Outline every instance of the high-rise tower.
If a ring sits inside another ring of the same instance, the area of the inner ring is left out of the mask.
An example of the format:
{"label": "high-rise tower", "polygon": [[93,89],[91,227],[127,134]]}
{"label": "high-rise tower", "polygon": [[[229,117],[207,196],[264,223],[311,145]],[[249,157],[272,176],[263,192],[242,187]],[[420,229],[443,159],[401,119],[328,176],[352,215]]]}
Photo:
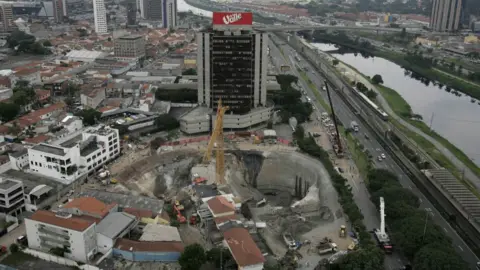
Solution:
{"label": "high-rise tower", "polygon": [[106,9],[105,4],[103,0],[93,0],[94,17],[95,31],[97,33],[101,34],[106,33],[108,32],[107,21]]}
{"label": "high-rise tower", "polygon": [[162,0],[162,15],[163,27],[165,28],[172,29],[176,28],[177,24],[177,0]]}
{"label": "high-rise tower", "polygon": [[442,32],[451,32],[459,30],[460,21],[462,13],[463,2],[464,0],[433,0],[432,13],[430,19],[430,27],[433,31]]}

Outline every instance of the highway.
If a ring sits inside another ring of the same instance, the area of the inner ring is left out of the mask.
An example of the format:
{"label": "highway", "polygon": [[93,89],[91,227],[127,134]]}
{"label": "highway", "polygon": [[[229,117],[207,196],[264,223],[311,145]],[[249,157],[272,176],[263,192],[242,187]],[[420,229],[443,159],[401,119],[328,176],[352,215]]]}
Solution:
{"label": "highway", "polygon": [[[446,234],[452,239],[453,247],[474,270],[478,259],[456,232],[426,198],[415,186],[411,180],[395,162],[389,157],[382,161],[378,161],[376,158],[380,153],[387,153],[370,132],[360,126],[360,132],[353,134],[372,154],[375,158],[375,167],[386,169],[393,172],[399,177],[399,181],[402,186],[409,189],[420,198],[420,208],[425,210],[430,216],[429,221],[432,221],[445,231]],[[358,179],[350,183],[353,189],[355,199],[365,218],[364,222],[368,229],[378,228],[379,224],[379,216],[374,204],[370,201],[368,192],[362,179]],[[348,126],[352,120],[360,124],[362,123],[356,114],[351,112],[350,109],[339,96],[336,90],[331,92],[332,99],[337,116],[344,125]],[[294,57],[297,53],[294,49],[282,41],[280,48],[290,63],[294,75],[298,76],[300,82],[312,100],[315,100],[315,96],[307,84],[298,73],[294,67],[295,61]],[[308,69],[307,76],[319,90],[323,85],[323,77],[299,54],[301,66]],[[397,252],[391,255],[386,257],[386,269],[397,269],[403,265],[405,261]],[[278,49],[272,48],[270,50],[273,58],[284,58]],[[355,107],[359,108],[359,112],[365,112],[361,103],[357,103]],[[318,90],[326,102],[327,100],[326,91]],[[385,198],[386,202],[386,207],[388,207],[388,198]],[[276,36],[271,35],[273,39]],[[369,136],[368,140],[365,135]]]}
{"label": "highway", "polygon": [[[391,32],[399,32],[403,31],[403,28],[394,28],[371,26],[347,26],[335,25],[336,26],[329,25],[283,25],[279,26],[265,25],[255,25],[254,29],[259,31],[272,32],[280,31],[281,32],[293,31],[310,30],[363,30],[368,31]],[[431,33],[422,29],[406,29],[407,33],[422,34]],[[441,32],[436,32],[433,34],[440,35],[451,36],[451,33]]]}

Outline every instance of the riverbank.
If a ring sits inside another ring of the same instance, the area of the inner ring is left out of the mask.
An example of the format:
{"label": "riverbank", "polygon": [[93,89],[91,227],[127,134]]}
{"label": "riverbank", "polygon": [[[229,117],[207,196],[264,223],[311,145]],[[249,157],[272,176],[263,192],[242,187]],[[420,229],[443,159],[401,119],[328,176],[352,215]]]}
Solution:
{"label": "riverbank", "polygon": [[395,63],[400,66],[415,73],[432,81],[436,81],[442,84],[465,94],[478,100],[480,100],[480,88],[473,83],[465,80],[465,79],[454,76],[433,68],[425,68],[405,60],[405,55],[390,50],[386,51],[377,49],[371,46],[366,46],[358,45],[353,42],[347,42],[343,40],[336,39],[329,35],[324,35],[319,38],[317,36],[314,40],[329,42],[353,49],[375,56],[383,58]]}
{"label": "riverbank", "polygon": [[[459,160],[472,171],[475,175],[480,176],[480,168],[465,154],[461,150],[430,128],[422,121],[412,119],[410,116],[415,115],[411,107],[401,95],[393,89],[382,85],[372,85],[370,79],[355,68],[337,59],[341,63],[335,68],[347,70],[352,77],[346,79],[351,80],[362,78],[362,83],[370,83],[373,89],[384,98],[388,105],[396,115],[429,136],[433,138],[447,149]],[[390,122],[405,135],[412,140],[441,166],[448,169],[453,175],[480,198],[480,194],[474,185],[464,179],[462,171],[458,170],[452,162],[444,155],[429,141],[422,136],[410,130],[394,119],[390,118]],[[339,71],[339,76],[342,76]]]}

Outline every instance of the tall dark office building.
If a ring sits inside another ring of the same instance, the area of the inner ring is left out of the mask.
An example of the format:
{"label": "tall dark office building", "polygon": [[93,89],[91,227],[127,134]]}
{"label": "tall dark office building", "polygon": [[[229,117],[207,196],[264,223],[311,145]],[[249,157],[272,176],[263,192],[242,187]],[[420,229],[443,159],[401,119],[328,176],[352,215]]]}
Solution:
{"label": "tall dark office building", "polygon": [[137,9],[136,2],[135,1],[131,1],[126,4],[127,11],[127,25],[136,25],[136,17]]}
{"label": "tall dark office building", "polygon": [[177,0],[162,0],[162,14],[163,26],[164,28],[173,29],[177,26]]}
{"label": "tall dark office building", "polygon": [[148,20],[152,20],[161,21],[162,19],[162,0],[140,0],[139,4],[140,8],[141,17]]}
{"label": "tall dark office building", "polygon": [[433,31],[442,32],[450,32],[457,31],[459,28],[462,12],[462,7],[464,7],[464,0],[433,0],[432,12],[430,20],[430,27]]}
{"label": "tall dark office building", "polygon": [[223,104],[230,107],[231,112],[237,114],[244,114],[257,107],[266,105],[266,85],[268,61],[267,55],[268,47],[268,34],[252,31],[252,17],[251,13],[218,12],[213,14],[213,30],[196,34],[198,47],[197,58],[198,88],[198,97],[199,103],[204,104],[211,108],[216,109],[218,100],[222,99]]}

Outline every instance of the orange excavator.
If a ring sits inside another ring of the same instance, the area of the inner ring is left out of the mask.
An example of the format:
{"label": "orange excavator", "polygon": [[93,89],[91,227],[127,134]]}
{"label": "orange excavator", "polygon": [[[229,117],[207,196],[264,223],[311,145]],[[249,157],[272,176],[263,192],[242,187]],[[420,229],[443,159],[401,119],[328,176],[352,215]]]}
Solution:
{"label": "orange excavator", "polygon": [[186,219],[183,215],[181,211],[184,210],[184,206],[178,201],[175,201],[173,207],[177,215],[177,219],[181,224],[186,223],[187,220]]}

